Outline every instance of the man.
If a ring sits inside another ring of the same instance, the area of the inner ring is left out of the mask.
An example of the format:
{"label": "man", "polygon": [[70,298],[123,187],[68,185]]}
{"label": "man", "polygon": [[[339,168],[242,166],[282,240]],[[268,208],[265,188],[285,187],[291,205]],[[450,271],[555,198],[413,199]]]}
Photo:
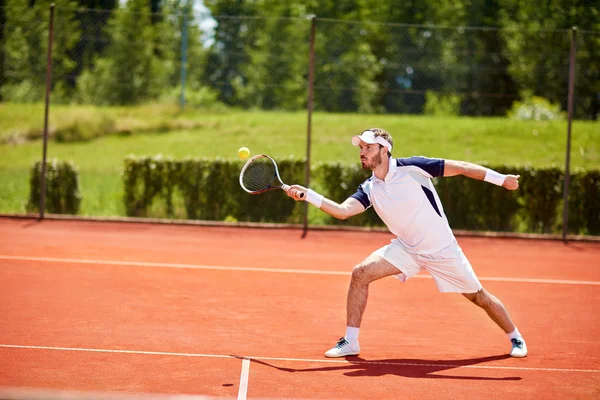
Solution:
{"label": "man", "polygon": [[431,274],[440,292],[458,292],[486,311],[489,316],[508,336],[512,344],[511,357],[523,357],[527,356],[527,346],[504,306],[497,298],[483,288],[471,266],[454,237],[432,182],[432,178],[461,175],[495,184],[510,190],[518,189],[518,175],[504,175],[481,166],[466,162],[422,157],[391,158],[392,138],[384,129],[372,128],[352,138],[352,143],[360,148],[360,158],[362,167],[373,171],[372,176],[359,186],[358,190],[341,204],[336,203],[313,191],[298,185],[292,185],[287,191],[288,196],[296,200],[305,200],[332,216],[342,220],[358,214],[372,206],[391,232],[397,236],[391,243],[375,251],[353,269],[347,300],[347,324],[346,335],[331,349],[324,354],[328,357],[341,357],[359,354],[359,329],[367,301],[369,283],[384,277],[393,275],[403,282],[423,269]]}

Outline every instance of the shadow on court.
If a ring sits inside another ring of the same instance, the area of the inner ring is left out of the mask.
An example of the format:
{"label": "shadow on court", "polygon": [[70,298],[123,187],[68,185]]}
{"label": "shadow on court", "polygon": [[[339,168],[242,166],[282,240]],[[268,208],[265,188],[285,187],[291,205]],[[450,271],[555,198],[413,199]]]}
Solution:
{"label": "shadow on court", "polygon": [[285,372],[295,373],[308,372],[345,371],[344,375],[351,377],[355,377],[393,375],[410,378],[456,379],[465,380],[484,380],[507,381],[517,381],[523,378],[514,376],[498,378],[494,377],[470,376],[439,374],[436,373],[450,370],[461,367],[467,367],[487,362],[505,359],[511,357],[505,354],[501,355],[459,360],[434,360],[412,359],[398,359],[366,360],[359,357],[348,357],[344,359],[350,364],[344,364],[332,366],[300,369],[280,367],[261,360],[254,359],[250,359],[251,362],[267,366]]}
{"label": "shadow on court", "polygon": [[22,228],[26,229],[35,226],[39,225],[43,222],[41,220],[37,219],[29,221],[28,221],[23,224],[22,223]]}

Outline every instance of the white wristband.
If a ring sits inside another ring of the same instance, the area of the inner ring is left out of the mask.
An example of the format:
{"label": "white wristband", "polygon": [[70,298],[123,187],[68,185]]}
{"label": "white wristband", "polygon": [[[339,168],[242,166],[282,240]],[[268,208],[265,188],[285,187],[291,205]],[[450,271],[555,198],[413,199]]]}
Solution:
{"label": "white wristband", "polygon": [[506,175],[502,174],[490,169],[487,169],[486,174],[484,178],[484,181],[500,186],[503,186],[504,180],[505,182]]}
{"label": "white wristband", "polygon": [[319,194],[311,189],[307,189],[305,202],[306,201],[314,205],[318,208],[320,208],[323,202],[324,196]]}

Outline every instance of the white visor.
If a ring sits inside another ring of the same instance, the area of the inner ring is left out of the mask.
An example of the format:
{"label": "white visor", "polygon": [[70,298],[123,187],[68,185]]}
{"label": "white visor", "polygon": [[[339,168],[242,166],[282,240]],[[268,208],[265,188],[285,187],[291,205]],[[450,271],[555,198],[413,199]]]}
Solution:
{"label": "white visor", "polygon": [[359,146],[361,141],[362,141],[368,144],[373,144],[377,143],[387,148],[390,153],[392,149],[392,145],[386,140],[380,136],[376,136],[374,132],[369,130],[365,130],[359,135],[352,137],[352,144],[355,146]]}

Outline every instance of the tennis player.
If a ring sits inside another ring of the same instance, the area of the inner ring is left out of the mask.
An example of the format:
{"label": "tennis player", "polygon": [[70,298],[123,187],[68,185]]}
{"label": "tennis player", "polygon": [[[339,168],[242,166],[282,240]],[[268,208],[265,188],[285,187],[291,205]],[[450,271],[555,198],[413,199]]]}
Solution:
{"label": "tennis player", "polygon": [[340,204],[328,199],[312,190],[298,185],[292,185],[287,191],[288,196],[296,200],[304,200],[314,205],[335,218],[345,219],[358,214],[372,206],[391,232],[396,236],[390,243],[375,251],[353,268],[347,299],[347,322],[346,333],[335,346],[325,353],[325,357],[342,357],[360,354],[359,331],[367,301],[369,284],[374,281],[389,276],[394,276],[403,282],[425,269],[433,278],[439,291],[460,293],[472,302],[485,310],[489,316],[508,336],[512,344],[511,357],[525,357],[528,351],[525,341],[500,300],[483,288],[472,267],[456,241],[431,178],[461,175],[501,186],[508,190],[517,190],[519,175],[505,175],[478,165],[466,162],[423,157],[395,158],[391,156],[393,141],[388,132],[378,128],[371,128],[352,138],[352,145],[360,147],[360,160],[363,168],[372,170],[372,175],[359,186],[356,192]]}

